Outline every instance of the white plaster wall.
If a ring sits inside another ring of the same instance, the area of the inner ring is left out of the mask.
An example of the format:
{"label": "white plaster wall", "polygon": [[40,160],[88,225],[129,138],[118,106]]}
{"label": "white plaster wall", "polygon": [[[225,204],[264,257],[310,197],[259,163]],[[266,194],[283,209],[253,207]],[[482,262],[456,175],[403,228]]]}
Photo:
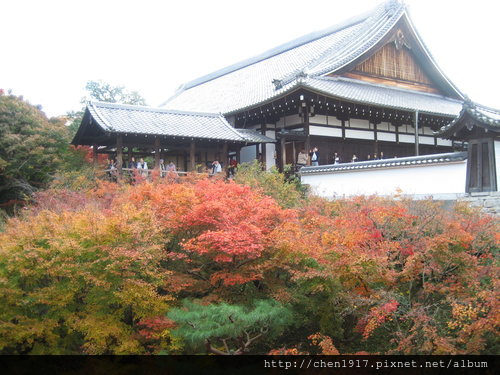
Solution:
{"label": "white plaster wall", "polygon": [[310,121],[311,123],[324,124],[326,125],[327,123],[327,116],[323,115],[316,115],[312,117],[310,117]]}
{"label": "white plaster wall", "polygon": [[310,185],[311,193],[327,198],[360,195],[394,195],[399,189],[404,194],[417,195],[415,196],[454,197],[465,194],[466,168],[466,161],[453,163],[413,167],[399,167],[394,168],[325,173],[326,174],[305,175],[301,177],[302,183]]}
{"label": "white plaster wall", "polygon": [[433,136],[433,132],[431,128],[429,127],[424,127],[423,130],[424,130],[424,134],[427,135]]}
{"label": "white plaster wall", "polygon": [[423,136],[419,136],[419,143],[422,144],[430,145],[434,145],[434,139],[433,137]]}
{"label": "white plaster wall", "polygon": [[370,129],[370,124],[368,120],[358,119],[350,119],[349,121],[348,119],[349,127],[356,128]]}
{"label": "white plaster wall", "polygon": [[346,129],[345,134],[346,134],[346,138],[365,139],[370,140],[374,140],[374,132],[372,131],[356,130],[350,129]]}
{"label": "white plaster wall", "polygon": [[389,131],[389,123],[385,122],[381,122],[381,123],[377,125],[377,130],[385,131]]}
{"label": "white plaster wall", "polygon": [[400,134],[399,137],[399,141],[402,143],[415,143],[415,139],[414,135]]}
{"label": "white plaster wall", "polygon": [[297,114],[298,115],[294,115],[286,116],[286,118],[283,123],[287,126],[292,125],[301,124],[303,123],[303,119]]}
{"label": "white plaster wall", "polygon": [[396,140],[396,135],[393,133],[377,133],[377,139],[380,141],[386,141],[395,142]]}
{"label": "white plaster wall", "polygon": [[438,138],[437,140],[437,144],[441,146],[452,146],[452,141],[450,140],[442,139]]}
{"label": "white plaster wall", "polygon": [[341,126],[342,124],[342,122],[334,116],[328,116],[327,123],[328,121],[328,125]]}
{"label": "white plaster wall", "polygon": [[341,137],[342,135],[342,130],[338,128],[329,127],[325,127],[315,126],[311,125],[309,129],[310,134],[313,135],[322,136]]}

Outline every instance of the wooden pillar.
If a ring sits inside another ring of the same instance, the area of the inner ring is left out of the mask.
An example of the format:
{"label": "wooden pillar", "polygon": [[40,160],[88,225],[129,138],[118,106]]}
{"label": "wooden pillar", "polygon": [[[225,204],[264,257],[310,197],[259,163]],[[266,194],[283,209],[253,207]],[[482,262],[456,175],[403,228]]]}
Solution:
{"label": "wooden pillar", "polygon": [[[281,171],[283,171],[285,167],[286,161],[286,155],[285,138],[283,137],[281,137],[280,141],[281,159],[280,168],[281,166]],[[308,152],[309,150],[305,151]]]}
{"label": "wooden pillar", "polygon": [[[309,115],[309,107],[306,102],[306,106],[303,109],[304,127],[304,131],[306,136],[305,143],[305,151],[308,152],[311,150],[310,132]],[[293,159],[294,161],[295,159],[295,154]]]}
{"label": "wooden pillar", "polygon": [[228,153],[228,143],[226,142],[223,143],[222,152],[222,157],[223,167],[226,168],[228,167],[228,158],[229,160]]}
{"label": "wooden pillar", "polygon": [[195,155],[196,146],[194,141],[191,141],[190,146],[190,158],[189,169],[190,171],[194,171],[196,166]]}
{"label": "wooden pillar", "polygon": [[416,110],[414,119],[415,137],[415,156],[419,156],[419,133],[418,135],[419,129],[419,125],[418,118],[419,112],[417,111]]}
{"label": "wooden pillar", "polygon": [[155,164],[154,169],[157,169],[158,171],[160,164],[160,139],[157,137],[156,137],[154,142],[155,156]]}
{"label": "wooden pillar", "polygon": [[241,153],[242,146],[237,146],[236,151],[236,160],[238,164],[240,164],[241,158],[240,152]]}
{"label": "wooden pillar", "polygon": [[121,174],[123,165],[123,136],[120,134],[118,134],[116,142],[116,158],[117,168],[119,172],[119,174]]}
{"label": "wooden pillar", "polygon": [[[261,162],[264,170],[268,169],[266,165],[267,157],[266,143],[261,143]],[[266,129],[267,127],[265,123],[263,121],[261,124],[261,134],[266,135]]]}
{"label": "wooden pillar", "polygon": [[93,150],[93,163],[94,167],[97,167],[98,163],[98,146],[95,142],[92,146]]}
{"label": "wooden pillar", "polygon": [[374,129],[374,154],[377,154],[377,158],[378,156],[378,142],[377,127],[377,123],[373,123]]}

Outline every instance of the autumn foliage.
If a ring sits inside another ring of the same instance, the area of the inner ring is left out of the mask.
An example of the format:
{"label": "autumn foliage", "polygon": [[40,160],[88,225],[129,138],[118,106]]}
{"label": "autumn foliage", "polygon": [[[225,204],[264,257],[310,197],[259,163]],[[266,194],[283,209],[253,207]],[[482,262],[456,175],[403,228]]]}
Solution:
{"label": "autumn foliage", "polygon": [[[205,345],[189,343],[203,338],[212,352],[231,352],[231,344],[235,353],[336,354],[342,353],[457,354],[495,353],[499,322],[498,265],[495,256],[499,246],[498,221],[461,204],[446,210],[435,202],[369,197],[330,201],[312,197],[299,201],[276,201],[265,189],[217,180],[188,178],[182,184],[160,179],[131,186],[107,183],[87,191],[52,190],[37,194],[37,203],[20,217],[10,220],[0,238],[0,353],[85,353],[89,354],[154,353],[204,353]],[[274,322],[262,309],[254,320],[244,316],[264,300],[284,318],[263,328],[261,321]],[[205,323],[208,315],[239,334],[234,337]],[[198,312],[188,320],[182,318],[188,306]],[[209,327],[196,334],[190,327]]]}

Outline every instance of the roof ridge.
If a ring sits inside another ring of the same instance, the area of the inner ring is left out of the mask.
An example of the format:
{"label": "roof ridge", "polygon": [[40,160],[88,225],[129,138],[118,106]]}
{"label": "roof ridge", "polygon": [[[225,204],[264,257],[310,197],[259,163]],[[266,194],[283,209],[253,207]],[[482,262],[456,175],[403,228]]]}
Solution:
{"label": "roof ridge", "polygon": [[170,109],[138,105],[127,104],[107,102],[97,101],[89,101],[89,105],[97,107],[105,107],[119,109],[132,110],[148,112],[167,113],[173,114],[188,115],[198,116],[215,117],[223,117],[223,115],[219,113],[189,111]]}
{"label": "roof ridge", "polygon": [[92,109],[92,111],[102,122],[105,125],[110,129],[108,130],[113,130],[113,128],[108,122],[106,118],[99,112],[98,107],[95,106],[96,102],[89,101],[88,104],[87,108],[88,108],[90,113]]}
{"label": "roof ridge", "polygon": [[301,169],[299,173],[303,174],[327,172],[341,171],[376,168],[384,168],[398,166],[424,166],[424,165],[454,162],[467,160],[467,152],[450,152],[452,153],[431,154],[406,157],[401,157],[364,161],[335,164],[329,164],[318,166],[306,166]]}
{"label": "roof ridge", "polygon": [[[168,100],[161,105],[163,106],[173,98],[178,95],[178,93],[207,82],[233,72],[265,60],[306,44],[317,40],[362,22],[368,18],[373,12],[373,8],[372,10],[352,17],[331,27],[309,33],[273,48],[253,57],[246,59],[190,81],[180,86],[176,93]],[[396,0],[389,0],[390,3]],[[378,9],[380,5],[375,8]]]}
{"label": "roof ridge", "polygon": [[488,112],[496,114],[500,114],[500,109],[497,109],[492,107],[486,106],[476,102],[471,102],[472,106],[473,106],[472,109],[479,110],[483,110],[486,112]]}
{"label": "roof ridge", "polygon": [[[368,50],[385,36],[399,20],[404,13],[406,6],[400,2],[393,0],[386,3],[380,4],[372,14],[365,22],[361,29],[349,36],[349,40],[344,45],[342,49],[335,52],[333,61],[331,57],[332,48],[328,49],[321,58],[314,61],[310,70],[315,71],[312,75],[321,75],[333,70],[337,70],[346,64],[344,63],[340,66],[335,66],[335,63],[346,59],[350,56],[357,54],[360,48],[364,47],[368,43],[372,43]],[[374,29],[377,33],[373,34]],[[348,61],[353,60],[350,57]],[[366,48],[362,49],[366,52]]]}

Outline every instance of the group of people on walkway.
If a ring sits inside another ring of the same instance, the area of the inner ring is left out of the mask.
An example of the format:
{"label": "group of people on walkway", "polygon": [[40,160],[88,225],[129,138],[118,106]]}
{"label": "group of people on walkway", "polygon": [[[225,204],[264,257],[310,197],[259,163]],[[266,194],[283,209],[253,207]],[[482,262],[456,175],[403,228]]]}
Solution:
{"label": "group of people on walkway", "polygon": [[[297,163],[296,163],[299,168],[309,165],[314,166],[319,166],[320,162],[320,155],[319,150],[316,146],[312,149],[308,153],[303,149],[300,151],[297,157]],[[349,161],[343,161],[338,152],[334,152],[331,159],[331,164],[338,164],[346,162],[355,162],[362,161],[379,160],[384,159],[384,153],[380,151],[380,154],[375,153],[372,155],[368,154],[365,159],[361,159],[354,153]]]}
{"label": "group of people on walkway", "polygon": [[[142,176],[147,177],[149,174],[149,169],[148,164],[142,157],[137,162],[134,156],[128,161],[125,165],[129,172],[132,180],[135,176],[131,171],[136,170]],[[160,159],[159,163],[159,167],[161,177],[164,177],[172,173],[178,178],[177,168],[173,161],[165,163],[164,159]],[[108,159],[106,170],[107,174],[111,180],[116,181],[118,176],[118,165],[116,159]],[[217,175],[223,172],[223,166],[217,159],[209,164],[210,167],[205,171],[211,176]],[[231,159],[227,169],[227,177],[230,178],[234,177],[238,164],[237,159]]]}

